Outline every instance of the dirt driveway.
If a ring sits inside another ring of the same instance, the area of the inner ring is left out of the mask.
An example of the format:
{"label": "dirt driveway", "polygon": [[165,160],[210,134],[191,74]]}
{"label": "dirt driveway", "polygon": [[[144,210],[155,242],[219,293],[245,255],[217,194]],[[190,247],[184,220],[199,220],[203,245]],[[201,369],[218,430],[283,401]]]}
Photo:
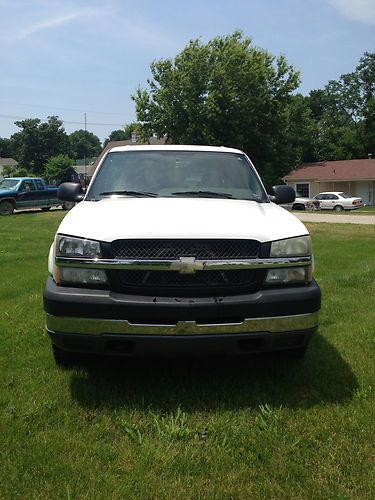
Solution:
{"label": "dirt driveway", "polygon": [[363,215],[341,214],[336,215],[334,214],[312,213],[294,213],[301,221],[306,222],[315,222],[338,223],[365,224],[375,225],[375,215]]}

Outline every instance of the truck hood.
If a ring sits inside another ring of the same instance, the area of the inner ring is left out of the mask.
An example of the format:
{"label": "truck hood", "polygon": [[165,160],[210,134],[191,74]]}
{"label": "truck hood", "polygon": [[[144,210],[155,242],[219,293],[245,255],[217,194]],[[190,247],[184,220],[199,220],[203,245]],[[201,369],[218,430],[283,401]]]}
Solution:
{"label": "truck hood", "polygon": [[264,242],[308,234],[307,230],[301,221],[285,210],[272,203],[258,203],[254,201],[198,198],[143,198],[117,197],[103,199],[99,201],[84,201],[75,206],[65,217],[61,223],[58,232],[63,234],[108,242],[118,239],[167,238],[183,238],[254,239]]}

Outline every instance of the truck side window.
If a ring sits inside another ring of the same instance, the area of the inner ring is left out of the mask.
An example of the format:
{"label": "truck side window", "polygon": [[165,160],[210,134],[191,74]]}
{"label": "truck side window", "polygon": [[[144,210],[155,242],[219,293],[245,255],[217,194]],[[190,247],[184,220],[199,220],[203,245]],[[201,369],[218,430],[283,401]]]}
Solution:
{"label": "truck side window", "polygon": [[37,188],[37,190],[44,190],[44,187],[42,181],[40,179],[36,179],[35,181]]}
{"label": "truck side window", "polygon": [[35,191],[35,187],[33,182],[30,180],[24,180],[21,185],[20,190],[23,191]]}

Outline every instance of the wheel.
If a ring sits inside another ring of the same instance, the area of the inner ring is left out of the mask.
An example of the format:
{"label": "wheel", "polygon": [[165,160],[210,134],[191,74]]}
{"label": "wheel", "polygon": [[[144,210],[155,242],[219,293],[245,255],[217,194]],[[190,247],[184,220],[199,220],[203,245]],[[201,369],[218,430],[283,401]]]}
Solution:
{"label": "wheel", "polygon": [[41,207],[41,210],[44,212],[46,212],[50,210],[51,209],[50,205],[49,207]]}
{"label": "wheel", "polygon": [[301,211],[305,210],[305,206],[300,204],[296,204],[292,206],[292,210],[303,210]]}
{"label": "wheel", "polygon": [[13,213],[14,209],[14,204],[10,201],[5,200],[0,203],[0,215],[10,215]]}
{"label": "wheel", "polygon": [[69,210],[73,208],[75,205],[75,203],[70,201],[64,201],[63,205],[62,203],[62,208],[65,210]]}
{"label": "wheel", "polygon": [[55,361],[58,366],[63,367],[68,367],[78,363],[79,359],[79,354],[72,352],[66,351],[60,348],[54,344],[52,344],[52,350]]}
{"label": "wheel", "polygon": [[285,356],[292,359],[301,359],[305,356],[307,349],[308,346],[307,345],[303,345],[303,346],[294,347],[294,348],[284,351]]}
{"label": "wheel", "polygon": [[337,206],[334,206],[334,210],[337,212],[342,212],[344,210],[343,206],[339,205],[335,205]]}

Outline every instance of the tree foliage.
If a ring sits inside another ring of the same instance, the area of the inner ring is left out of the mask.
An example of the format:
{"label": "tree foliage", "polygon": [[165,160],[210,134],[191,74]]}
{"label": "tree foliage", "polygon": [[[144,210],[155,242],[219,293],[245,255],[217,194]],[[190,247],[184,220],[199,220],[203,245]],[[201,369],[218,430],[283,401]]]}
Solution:
{"label": "tree foliage", "polygon": [[64,154],[67,150],[67,135],[62,125],[62,121],[56,116],[49,116],[47,122],[42,123],[40,119],[28,119],[14,122],[21,130],[10,137],[13,144],[14,158],[19,162],[20,166],[25,168],[29,171],[36,175],[41,175],[48,158],[55,155]]}
{"label": "tree foliage", "polygon": [[0,157],[7,158],[5,157],[9,158],[13,157],[14,153],[13,148],[13,143],[11,139],[5,138],[0,138]]}
{"label": "tree foliage", "polygon": [[288,117],[288,106],[291,100],[291,94],[298,87],[299,75],[283,56],[276,58],[266,51],[253,47],[250,38],[243,37],[242,33],[236,32],[231,35],[223,37],[217,37],[205,44],[198,40],[193,40],[173,59],[160,60],[151,64],[152,79],[148,80],[148,89],[138,88],[133,98],[136,105],[137,117],[149,134],[154,131],[160,136],[167,135],[172,143],[212,144],[238,147],[248,152],[266,177],[271,177],[283,170],[290,160],[286,155],[287,151],[279,152],[284,143],[283,139]]}
{"label": "tree foliage", "polygon": [[72,166],[74,165],[74,161],[66,155],[57,155],[49,158],[45,165],[43,174],[46,179],[53,180],[60,182],[71,181],[73,172]]}
{"label": "tree foliage", "polygon": [[122,141],[131,139],[133,133],[136,133],[137,137],[143,137],[143,130],[141,124],[134,122],[130,122],[132,123],[125,124],[123,129],[116,130],[112,131],[108,138],[104,142],[104,148],[109,142],[116,141]]}
{"label": "tree foliage", "polygon": [[246,38],[239,31],[225,37],[217,37],[205,44],[198,40],[192,40],[175,58],[156,61],[151,64],[151,75],[147,88],[138,88],[133,98],[135,102],[137,117],[148,134],[155,132],[160,136],[166,135],[172,143],[212,144],[236,147],[245,150],[254,161],[266,182],[270,183],[285,174],[298,163],[321,160],[345,159],[366,157],[369,152],[373,152],[375,141],[375,54],[365,52],[354,72],[342,75],[337,81],[331,81],[322,89],[313,90],[307,98],[295,92],[299,84],[299,75],[284,57],[275,57],[266,51],[253,47],[250,38]]}
{"label": "tree foliage", "polygon": [[111,132],[108,138],[106,138],[103,144],[104,148],[109,142],[117,141],[121,141],[126,140],[130,138],[130,134],[128,134],[125,130],[119,129]]}
{"label": "tree foliage", "polygon": [[100,139],[96,135],[91,132],[87,131],[81,129],[73,132],[68,137],[68,155],[75,160],[94,157],[99,155],[102,149]]}
{"label": "tree foliage", "polygon": [[28,177],[34,175],[29,171],[25,168],[21,166],[16,166],[6,165],[5,167],[4,165],[1,175],[3,177]]}
{"label": "tree foliage", "polygon": [[372,153],[375,142],[375,54],[366,52],[353,72],[341,75],[338,81],[332,80],[322,89],[312,91],[307,99],[319,133],[316,135],[315,147],[318,159],[334,160],[366,157],[368,153]]}

